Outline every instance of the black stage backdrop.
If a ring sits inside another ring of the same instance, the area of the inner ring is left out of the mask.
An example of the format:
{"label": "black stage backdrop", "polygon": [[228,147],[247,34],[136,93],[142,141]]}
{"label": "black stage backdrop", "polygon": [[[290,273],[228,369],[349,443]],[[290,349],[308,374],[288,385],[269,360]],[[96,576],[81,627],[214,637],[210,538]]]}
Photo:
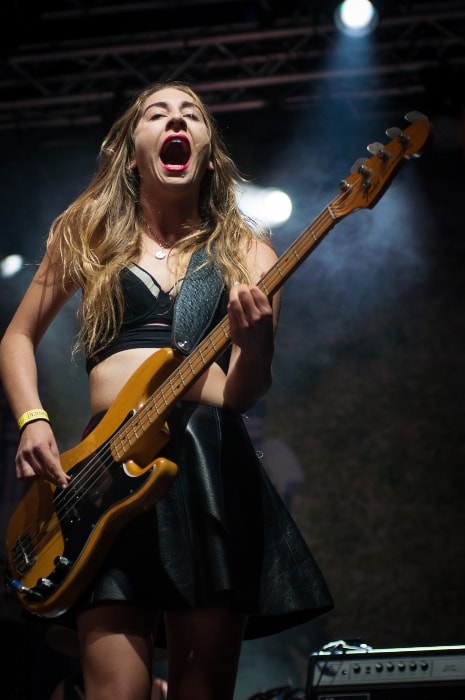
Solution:
{"label": "black stage backdrop", "polygon": [[[247,421],[265,463],[326,574],[337,608],[318,622],[266,640],[245,644],[237,694],[239,700],[261,689],[287,683],[303,686],[309,653],[330,640],[359,638],[376,648],[465,643],[465,563],[463,558],[465,525],[464,370],[463,366],[465,266],[463,211],[464,177],[463,125],[457,115],[431,115],[435,137],[421,159],[407,162],[375,209],[359,211],[342,220],[286,284],[277,341],[273,388]],[[293,199],[292,219],[274,231],[275,246],[281,253],[337,193],[338,184],[370,142],[382,140],[387,126],[406,126],[402,110],[397,119],[356,120],[346,115],[246,115],[221,118],[227,144],[243,170],[257,185],[282,187]],[[85,131],[2,135],[1,188],[2,231],[1,256],[16,252],[25,256],[28,266],[13,279],[2,279],[1,325],[4,329],[42,253],[45,233],[53,217],[81,190],[95,168],[95,154],[102,134]],[[69,361],[75,327],[75,309],[73,305],[56,319],[39,352],[44,401],[65,450],[76,443],[89,414],[81,360]],[[3,398],[0,482],[3,530],[22,489],[15,481],[13,463],[17,432]],[[56,670],[46,671],[50,661],[42,649],[28,657],[27,669],[36,684],[35,699],[45,698]],[[4,628],[17,622],[30,635],[44,636],[42,625],[25,622],[12,600],[4,603]]]}

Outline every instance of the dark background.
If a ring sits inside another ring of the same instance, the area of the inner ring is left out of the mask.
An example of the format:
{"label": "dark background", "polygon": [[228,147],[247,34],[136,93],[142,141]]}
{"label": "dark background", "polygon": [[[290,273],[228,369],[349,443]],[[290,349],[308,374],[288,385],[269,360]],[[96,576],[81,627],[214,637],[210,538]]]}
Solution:
{"label": "dark background", "polygon": [[[309,654],[331,640],[360,638],[375,648],[465,644],[464,477],[464,319],[465,254],[463,217],[465,138],[464,96],[465,2],[380,3],[381,22],[372,40],[340,40],[332,25],[330,3],[217,2],[147,2],[123,13],[123,3],[88,2],[35,3],[27,33],[16,6],[7,5],[0,78],[0,199],[2,226],[0,257],[17,252],[26,258],[25,268],[13,279],[1,279],[1,328],[6,326],[41,256],[46,232],[53,218],[78,194],[94,172],[99,143],[119,108],[151,78],[178,77],[191,81],[211,106],[239,167],[258,185],[282,187],[293,199],[291,220],[274,231],[275,246],[281,254],[337,194],[339,183],[372,141],[388,142],[387,127],[408,127],[403,115],[414,108],[426,113],[433,125],[433,138],[420,159],[406,161],[375,208],[356,212],[342,220],[285,285],[272,390],[249,418],[249,426],[266,465],[327,576],[337,606],[318,622],[244,646],[236,700],[288,682],[303,687]],[[54,323],[39,350],[42,394],[64,450],[75,444],[89,413],[81,363],[69,357],[75,328],[75,306],[69,306]],[[6,595],[0,621],[11,650],[2,660],[8,700],[34,686],[35,700],[46,699],[51,685],[68,670],[72,657],[50,644],[47,625],[24,617],[16,602]],[[13,475],[17,430],[2,396],[0,470],[2,530],[22,492]]]}

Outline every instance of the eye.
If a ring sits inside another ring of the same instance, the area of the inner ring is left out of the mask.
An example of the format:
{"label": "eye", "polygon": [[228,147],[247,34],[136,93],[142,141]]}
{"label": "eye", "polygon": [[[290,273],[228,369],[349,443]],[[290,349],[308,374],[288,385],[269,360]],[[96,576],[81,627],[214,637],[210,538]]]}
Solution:
{"label": "eye", "polygon": [[192,111],[187,112],[183,113],[183,117],[197,121],[198,121],[199,118],[197,114]]}

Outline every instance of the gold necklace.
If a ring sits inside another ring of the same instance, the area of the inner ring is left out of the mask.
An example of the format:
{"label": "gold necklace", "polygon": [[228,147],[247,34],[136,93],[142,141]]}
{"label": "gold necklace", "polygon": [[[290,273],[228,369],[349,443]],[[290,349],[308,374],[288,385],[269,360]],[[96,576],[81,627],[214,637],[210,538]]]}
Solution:
{"label": "gold necklace", "polygon": [[166,258],[167,254],[167,250],[171,249],[172,245],[167,243],[167,242],[160,239],[151,228],[148,222],[143,217],[143,220],[147,228],[149,234],[160,247],[160,249],[156,251],[154,255],[158,260],[162,260]]}

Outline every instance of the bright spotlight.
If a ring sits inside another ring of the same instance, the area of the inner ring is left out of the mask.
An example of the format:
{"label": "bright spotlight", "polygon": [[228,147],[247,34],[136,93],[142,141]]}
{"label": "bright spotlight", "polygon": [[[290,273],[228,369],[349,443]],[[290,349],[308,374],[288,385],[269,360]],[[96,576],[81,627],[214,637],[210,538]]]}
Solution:
{"label": "bright spotlight", "polygon": [[248,216],[257,221],[264,226],[271,227],[278,226],[288,220],[292,211],[292,203],[290,197],[283,191],[273,188],[261,188],[250,185],[241,185],[237,190],[238,200],[242,211]]}
{"label": "bright spotlight", "polygon": [[6,257],[0,261],[0,277],[5,278],[11,278],[21,270],[23,263],[23,257],[17,254],[13,254]]}
{"label": "bright spotlight", "polygon": [[346,0],[338,5],[334,13],[334,20],[339,30],[349,36],[356,37],[364,36],[372,32],[375,28],[378,22],[378,14],[376,9],[369,0]]}
{"label": "bright spotlight", "polygon": [[280,225],[289,219],[292,211],[292,204],[289,196],[283,191],[275,189],[268,189],[270,190],[265,190],[263,200],[263,209],[267,214],[269,222],[269,225]]}

